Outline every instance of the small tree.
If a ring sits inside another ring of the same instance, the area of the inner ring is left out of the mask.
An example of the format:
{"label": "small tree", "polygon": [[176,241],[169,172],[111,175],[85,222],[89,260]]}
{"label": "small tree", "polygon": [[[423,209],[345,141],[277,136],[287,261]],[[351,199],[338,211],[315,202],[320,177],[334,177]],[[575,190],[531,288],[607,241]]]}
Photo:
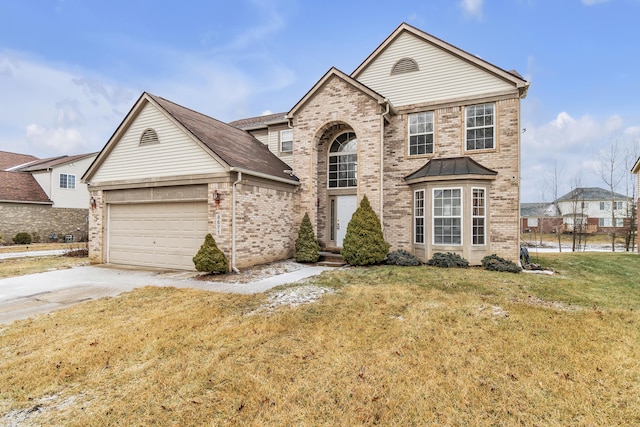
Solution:
{"label": "small tree", "polygon": [[213,273],[228,273],[228,262],[224,253],[220,250],[211,234],[210,233],[206,235],[205,240],[195,256],[192,258],[197,271]]}
{"label": "small tree", "polygon": [[319,252],[320,248],[318,243],[316,240],[311,222],[308,213],[305,213],[298,233],[298,237],[295,244],[295,259],[299,262],[316,262],[319,258]]}
{"label": "small tree", "polygon": [[384,239],[380,222],[378,217],[372,209],[367,197],[364,196],[359,207],[353,215],[348,225],[341,253],[345,262],[351,265],[366,265],[377,264],[383,262],[388,253],[390,245]]}

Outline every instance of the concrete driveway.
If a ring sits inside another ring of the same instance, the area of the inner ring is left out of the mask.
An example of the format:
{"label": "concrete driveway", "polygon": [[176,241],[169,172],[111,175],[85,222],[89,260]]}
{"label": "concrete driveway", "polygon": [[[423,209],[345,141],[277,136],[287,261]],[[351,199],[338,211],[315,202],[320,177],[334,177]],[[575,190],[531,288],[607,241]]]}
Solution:
{"label": "concrete driveway", "polygon": [[139,287],[148,286],[168,286],[182,288],[192,288],[220,292],[251,294],[260,293],[277,286],[295,282],[321,273],[332,268],[317,266],[305,266],[298,270],[269,277],[255,282],[242,284],[213,282],[194,280],[194,272],[163,272],[142,270],[131,268],[119,268],[108,266],[83,266],[74,268],[1,279],[0,284],[0,325],[39,314],[46,313],[84,301],[110,296],[112,297]]}

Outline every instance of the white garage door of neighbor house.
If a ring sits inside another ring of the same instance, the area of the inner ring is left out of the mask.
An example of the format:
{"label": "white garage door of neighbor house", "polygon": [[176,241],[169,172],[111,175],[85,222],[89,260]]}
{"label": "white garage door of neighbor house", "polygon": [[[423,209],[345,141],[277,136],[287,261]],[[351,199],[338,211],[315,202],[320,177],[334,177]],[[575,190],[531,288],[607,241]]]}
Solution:
{"label": "white garage door of neighbor house", "polygon": [[116,204],[109,205],[108,243],[108,263],[165,268],[194,270],[193,258],[204,241],[207,231],[207,202],[181,202],[177,203]]}

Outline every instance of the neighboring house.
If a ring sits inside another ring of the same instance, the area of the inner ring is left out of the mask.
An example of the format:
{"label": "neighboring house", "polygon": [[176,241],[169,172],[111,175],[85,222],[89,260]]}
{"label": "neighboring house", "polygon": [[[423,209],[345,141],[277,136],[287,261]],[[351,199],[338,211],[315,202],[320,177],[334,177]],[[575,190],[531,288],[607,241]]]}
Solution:
{"label": "neighboring house", "polygon": [[68,239],[76,241],[88,239],[88,221],[89,197],[86,185],[80,182],[81,177],[98,153],[40,159],[27,155],[0,151],[0,166],[2,167],[0,185],[0,235],[2,240],[9,243],[18,232],[29,232],[36,240],[45,241]]}
{"label": "neighboring house", "polygon": [[533,232],[538,233],[553,233],[563,231],[563,219],[553,203],[542,203],[521,203],[520,207],[521,227],[521,232],[525,233],[529,233]]}
{"label": "neighboring house", "polygon": [[627,227],[631,198],[624,195],[596,187],[576,188],[559,198],[555,202],[563,218],[564,231],[572,231],[578,227],[580,232],[595,233],[609,232]]}
{"label": "neighboring house", "polygon": [[529,83],[514,71],[506,71],[411,26],[402,24],[349,75],[332,67],[289,112],[232,122],[233,127],[154,95],[144,92],[83,177],[97,206],[90,214],[90,261],[194,269],[191,259],[209,231],[236,269],[292,256],[300,222],[308,212],[322,248],[341,248],[350,218],[365,194],[382,223],[385,238],[394,249],[407,249],[426,261],[436,252],[455,252],[477,265],[485,255],[496,254],[517,262],[519,251],[520,102],[526,95]]}

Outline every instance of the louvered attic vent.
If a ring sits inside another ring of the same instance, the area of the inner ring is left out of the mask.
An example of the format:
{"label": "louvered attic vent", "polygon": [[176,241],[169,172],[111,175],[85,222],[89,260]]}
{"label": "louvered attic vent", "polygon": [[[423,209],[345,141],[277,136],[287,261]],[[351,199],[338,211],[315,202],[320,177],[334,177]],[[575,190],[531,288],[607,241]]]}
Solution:
{"label": "louvered attic vent", "polygon": [[149,128],[144,131],[141,136],[140,140],[140,144],[148,144],[157,143],[159,142],[157,133],[153,129]]}
{"label": "louvered attic vent", "polygon": [[391,75],[399,74],[411,72],[419,70],[418,65],[414,59],[408,58],[404,58],[396,62],[391,71]]}

